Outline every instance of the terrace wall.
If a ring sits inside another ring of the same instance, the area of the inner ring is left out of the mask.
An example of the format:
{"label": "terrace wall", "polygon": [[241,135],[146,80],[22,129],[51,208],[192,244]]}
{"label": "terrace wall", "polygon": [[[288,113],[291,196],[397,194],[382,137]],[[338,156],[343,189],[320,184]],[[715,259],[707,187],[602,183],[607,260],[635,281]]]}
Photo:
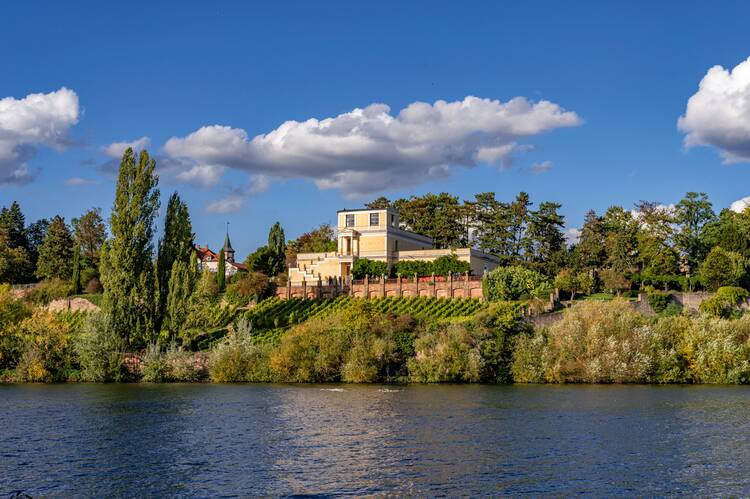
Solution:
{"label": "terrace wall", "polygon": [[277,288],[277,295],[281,298],[301,298],[305,299],[328,298],[339,296],[348,296],[368,298],[393,297],[414,297],[421,296],[443,298],[452,298],[465,297],[479,299],[483,299],[482,280],[480,276],[471,276],[463,274],[449,277],[437,276],[414,278],[381,278],[346,281],[341,279],[335,279],[282,287]]}

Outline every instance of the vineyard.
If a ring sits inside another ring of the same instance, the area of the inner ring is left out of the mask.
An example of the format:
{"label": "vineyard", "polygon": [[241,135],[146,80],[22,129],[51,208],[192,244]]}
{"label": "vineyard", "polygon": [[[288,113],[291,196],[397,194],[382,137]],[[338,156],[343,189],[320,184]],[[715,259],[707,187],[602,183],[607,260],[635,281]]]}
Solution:
{"label": "vineyard", "polygon": [[[217,315],[211,323],[216,329],[199,341],[198,348],[206,349],[225,334],[227,325],[242,317],[246,319],[251,328],[254,339],[257,343],[275,342],[286,328],[315,317],[321,317],[345,309],[360,298],[342,296],[335,298],[327,298],[306,300],[298,299],[283,299],[276,297],[268,298],[249,310],[243,311],[232,307],[218,308],[213,312]],[[398,315],[408,315],[420,319],[439,320],[467,317],[486,307],[486,303],[476,299],[464,298],[449,299],[432,297],[386,297],[367,300],[380,312]]]}

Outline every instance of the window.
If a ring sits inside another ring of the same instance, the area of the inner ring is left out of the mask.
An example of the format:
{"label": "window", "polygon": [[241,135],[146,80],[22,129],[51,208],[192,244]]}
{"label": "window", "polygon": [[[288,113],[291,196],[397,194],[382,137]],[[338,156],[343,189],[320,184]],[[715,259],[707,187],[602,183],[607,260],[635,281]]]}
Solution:
{"label": "window", "polygon": [[369,220],[370,227],[371,226],[378,226],[379,224],[379,213],[370,213]]}
{"label": "window", "polygon": [[398,246],[398,242],[400,241],[396,240],[394,242],[394,251],[397,252],[399,251]]}
{"label": "window", "polygon": [[355,215],[353,214],[348,214],[346,215],[345,216],[345,227],[354,227],[355,223]]}
{"label": "window", "polygon": [[395,215],[391,214],[390,217],[390,223],[391,227],[395,227]]}

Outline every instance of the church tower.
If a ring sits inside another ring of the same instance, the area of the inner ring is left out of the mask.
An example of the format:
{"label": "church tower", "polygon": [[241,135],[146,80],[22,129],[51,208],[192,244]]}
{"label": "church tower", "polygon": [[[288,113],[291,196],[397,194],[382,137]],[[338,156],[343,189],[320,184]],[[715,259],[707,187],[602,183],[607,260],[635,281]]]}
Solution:
{"label": "church tower", "polygon": [[224,244],[222,250],[224,253],[225,261],[233,263],[235,262],[235,252],[232,248],[228,231],[228,222],[227,225],[227,229],[225,237]]}

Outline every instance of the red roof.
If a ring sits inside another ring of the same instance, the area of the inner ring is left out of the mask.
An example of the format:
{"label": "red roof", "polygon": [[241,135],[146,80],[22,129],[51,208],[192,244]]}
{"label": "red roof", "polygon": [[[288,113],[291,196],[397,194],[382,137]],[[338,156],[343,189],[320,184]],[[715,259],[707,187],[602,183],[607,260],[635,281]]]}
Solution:
{"label": "red roof", "polygon": [[214,252],[207,247],[209,246],[201,247],[200,245],[196,245],[195,248],[197,255],[197,259],[202,262],[208,260],[212,261],[217,259],[218,255]]}

